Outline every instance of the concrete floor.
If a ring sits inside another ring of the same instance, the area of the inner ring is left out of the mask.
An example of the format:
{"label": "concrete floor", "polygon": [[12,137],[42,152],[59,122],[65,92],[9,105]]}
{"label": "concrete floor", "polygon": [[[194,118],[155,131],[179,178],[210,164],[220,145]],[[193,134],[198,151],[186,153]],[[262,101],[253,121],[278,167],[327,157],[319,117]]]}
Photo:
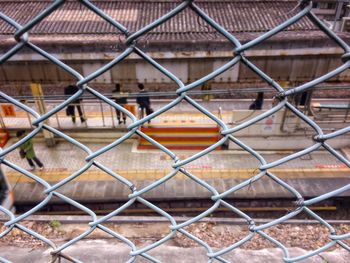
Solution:
{"label": "concrete floor", "polygon": [[[109,240],[88,240],[79,242],[75,245],[64,250],[64,254],[78,258],[81,262],[118,263],[126,262],[129,258],[130,248],[123,244]],[[174,263],[196,263],[207,262],[206,250],[199,248],[182,248],[164,245],[153,250],[149,253],[161,262]],[[224,257],[230,262],[269,263],[281,263],[282,253],[280,249],[272,248],[273,249],[253,250],[247,250],[237,249],[233,252]],[[42,263],[51,262],[50,249],[35,249],[4,246],[0,248],[0,255],[11,260],[11,261],[20,263],[29,262]],[[348,263],[350,254],[344,250],[334,250],[336,251],[322,253],[300,262],[307,263]],[[292,248],[289,253],[293,257],[307,253],[305,250],[298,248]],[[151,261],[138,257],[136,262],[140,263]],[[64,263],[71,262],[63,259],[59,262]]]}

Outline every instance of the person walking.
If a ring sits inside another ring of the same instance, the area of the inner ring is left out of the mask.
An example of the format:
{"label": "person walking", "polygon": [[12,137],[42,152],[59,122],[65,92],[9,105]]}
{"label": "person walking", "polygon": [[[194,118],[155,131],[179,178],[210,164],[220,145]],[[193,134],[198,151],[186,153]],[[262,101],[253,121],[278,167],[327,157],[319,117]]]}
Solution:
{"label": "person walking", "polygon": [[[75,107],[76,107],[82,124],[83,123],[86,121],[86,120],[83,115],[82,109],[81,108],[81,104],[80,104],[82,100],[83,99],[79,98],[75,100],[72,103],[67,106],[66,112],[67,116],[71,116],[73,124],[74,123],[76,122],[75,111]],[[65,88],[64,93],[66,96],[70,96],[75,94],[75,93],[79,91],[78,87],[74,85],[70,85]]]}
{"label": "person walking", "polygon": [[[144,114],[148,115],[152,113],[153,111],[151,108],[149,96],[146,94],[148,93],[145,89],[143,84],[141,83],[138,84],[139,91],[136,101],[140,109],[141,116],[139,117],[142,118],[144,117]],[[148,122],[150,123],[150,119]]]}
{"label": "person walking", "polygon": [[[35,166],[34,162],[36,163],[39,168],[39,170],[43,170],[44,166],[42,162],[37,158],[35,153],[33,144],[31,138],[20,146],[20,154],[22,158],[26,158],[27,161],[31,168],[30,167],[31,172],[35,170]],[[17,138],[22,139],[25,135],[25,131],[21,130],[22,131],[18,131],[16,135]]]}
{"label": "person walking", "polygon": [[[118,82],[115,86],[115,88],[113,91],[113,97],[116,103],[123,107],[127,104],[127,97],[122,96],[123,93],[121,93],[121,87],[119,83]],[[122,116],[123,122],[125,125],[126,123],[126,114],[123,112],[117,109],[116,108],[116,113],[119,125],[122,124],[121,118]]]}

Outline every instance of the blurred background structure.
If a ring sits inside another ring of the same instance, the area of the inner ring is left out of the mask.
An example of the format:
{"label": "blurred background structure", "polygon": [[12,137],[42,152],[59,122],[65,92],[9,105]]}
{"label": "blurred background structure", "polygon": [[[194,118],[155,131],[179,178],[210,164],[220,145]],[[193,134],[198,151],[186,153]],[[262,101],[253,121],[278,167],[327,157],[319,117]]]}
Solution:
{"label": "blurred background structure", "polygon": [[[30,30],[30,40],[86,76],[108,62],[125,49],[124,36],[111,25],[77,1],[68,1]],[[142,49],[186,83],[194,81],[218,68],[231,58],[233,50],[229,42],[202,19],[194,14],[192,10],[186,9],[182,13],[141,37],[138,42]],[[246,56],[262,70],[284,86],[295,86],[301,83],[318,77],[339,66],[341,62],[337,57],[342,53],[341,49],[307,18],[303,18],[279,34],[245,52]],[[253,39],[294,15],[297,1],[198,1],[197,4],[243,43]],[[0,82],[2,89],[12,95],[30,95],[29,82],[42,83],[44,95],[63,94],[63,88],[74,80],[71,76],[29,49],[23,49],[8,62],[0,67],[1,71]],[[133,54],[120,64],[92,81],[94,88],[109,93],[116,82],[121,83],[128,92],[137,91],[136,82],[144,82],[146,88],[152,91],[174,91],[175,87],[171,80],[159,72],[137,55]],[[176,6],[180,1],[95,1],[97,7],[114,19],[121,22],[133,33]],[[348,1],[314,1],[314,12],[319,16],[346,41],[350,38],[349,15]],[[253,87],[266,86],[259,77],[240,63],[208,83],[211,89],[230,89],[242,87]],[[47,7],[52,1],[0,1],[0,7],[3,12],[20,23],[24,23]],[[14,44],[13,34],[15,29],[2,21],[0,27],[0,50],[5,51]],[[329,80],[329,85],[340,85],[350,81],[350,72],[345,72]],[[268,11],[266,16],[260,15]],[[331,91],[327,96],[333,95]]]}

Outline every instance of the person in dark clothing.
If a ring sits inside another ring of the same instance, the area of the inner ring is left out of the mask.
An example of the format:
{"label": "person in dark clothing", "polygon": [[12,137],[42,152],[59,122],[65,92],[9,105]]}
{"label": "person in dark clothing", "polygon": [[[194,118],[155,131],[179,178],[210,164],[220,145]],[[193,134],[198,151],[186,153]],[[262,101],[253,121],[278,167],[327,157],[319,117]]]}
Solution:
{"label": "person in dark clothing", "polygon": [[[41,161],[37,158],[35,153],[33,144],[31,139],[27,141],[20,146],[20,154],[22,158],[26,158],[27,161],[31,168],[30,170],[32,171],[36,170],[35,169],[34,161],[36,163],[39,168],[39,170],[41,170],[45,167],[44,166]],[[21,130],[16,133],[16,137],[20,139],[22,139],[25,135],[25,131]]]}
{"label": "person in dark clothing", "polygon": [[[81,104],[82,99],[79,98],[75,100],[69,105],[68,106],[66,110],[66,114],[72,118],[72,122],[75,123],[75,118],[76,120],[75,113],[75,107],[76,107],[82,124],[83,123],[87,120],[83,117],[83,113],[81,108]],[[78,87],[74,85],[70,85],[65,88],[64,93],[65,95],[69,95],[69,96],[73,95],[77,92],[79,91]]]}
{"label": "person in dark clothing", "polygon": [[[144,117],[144,112],[148,115],[152,113],[153,111],[150,106],[150,100],[148,95],[146,90],[145,92],[144,85],[141,83],[138,84],[139,92],[136,101],[139,106],[141,113],[140,119]],[[148,122],[150,122],[149,120]]]}
{"label": "person in dark clothing", "polygon": [[308,93],[309,92],[306,91],[302,92],[302,93],[300,97],[299,104],[299,105],[304,106],[307,104],[308,97]]}
{"label": "person in dark clothing", "polygon": [[264,94],[263,92],[259,92],[256,99],[255,100],[249,107],[249,110],[261,110],[263,105],[264,99]]}
{"label": "person in dark clothing", "polygon": [[[127,103],[127,98],[122,96],[120,84],[118,82],[115,86],[115,88],[113,91],[113,97],[116,103],[124,107]],[[116,113],[119,125],[122,124],[121,118],[122,116],[123,122],[125,125],[126,123],[126,115],[125,113],[120,111],[117,109],[116,108]]]}

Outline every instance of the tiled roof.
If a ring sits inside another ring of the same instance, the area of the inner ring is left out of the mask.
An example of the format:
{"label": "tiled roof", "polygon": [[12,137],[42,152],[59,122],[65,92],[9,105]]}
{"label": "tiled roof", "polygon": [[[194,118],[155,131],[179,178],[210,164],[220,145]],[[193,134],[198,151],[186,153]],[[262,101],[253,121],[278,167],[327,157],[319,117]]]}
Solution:
{"label": "tiled roof", "polygon": [[[236,0],[216,0],[206,1],[200,0],[195,2],[208,14],[230,32],[238,35],[264,32],[276,26],[295,14],[296,1],[290,1]],[[113,38],[118,31],[108,23],[104,21],[77,1],[67,1],[66,3],[30,31],[30,35],[39,37],[43,35],[57,37],[65,34],[69,35],[76,34],[85,36],[98,34],[109,35]],[[167,0],[159,1],[108,1],[100,0],[93,3],[124,25],[131,32],[135,32],[178,5],[182,1],[171,1]],[[174,40],[181,41],[222,38],[220,34],[218,34],[191,10],[187,8],[169,21],[152,30],[146,38],[150,41],[168,41]],[[0,10],[21,24],[25,23],[47,7],[53,1],[8,1],[0,0]],[[306,17],[302,20],[286,29],[286,32],[306,31],[315,30],[314,26]],[[14,29],[4,22],[0,21],[0,35],[13,35]]]}

